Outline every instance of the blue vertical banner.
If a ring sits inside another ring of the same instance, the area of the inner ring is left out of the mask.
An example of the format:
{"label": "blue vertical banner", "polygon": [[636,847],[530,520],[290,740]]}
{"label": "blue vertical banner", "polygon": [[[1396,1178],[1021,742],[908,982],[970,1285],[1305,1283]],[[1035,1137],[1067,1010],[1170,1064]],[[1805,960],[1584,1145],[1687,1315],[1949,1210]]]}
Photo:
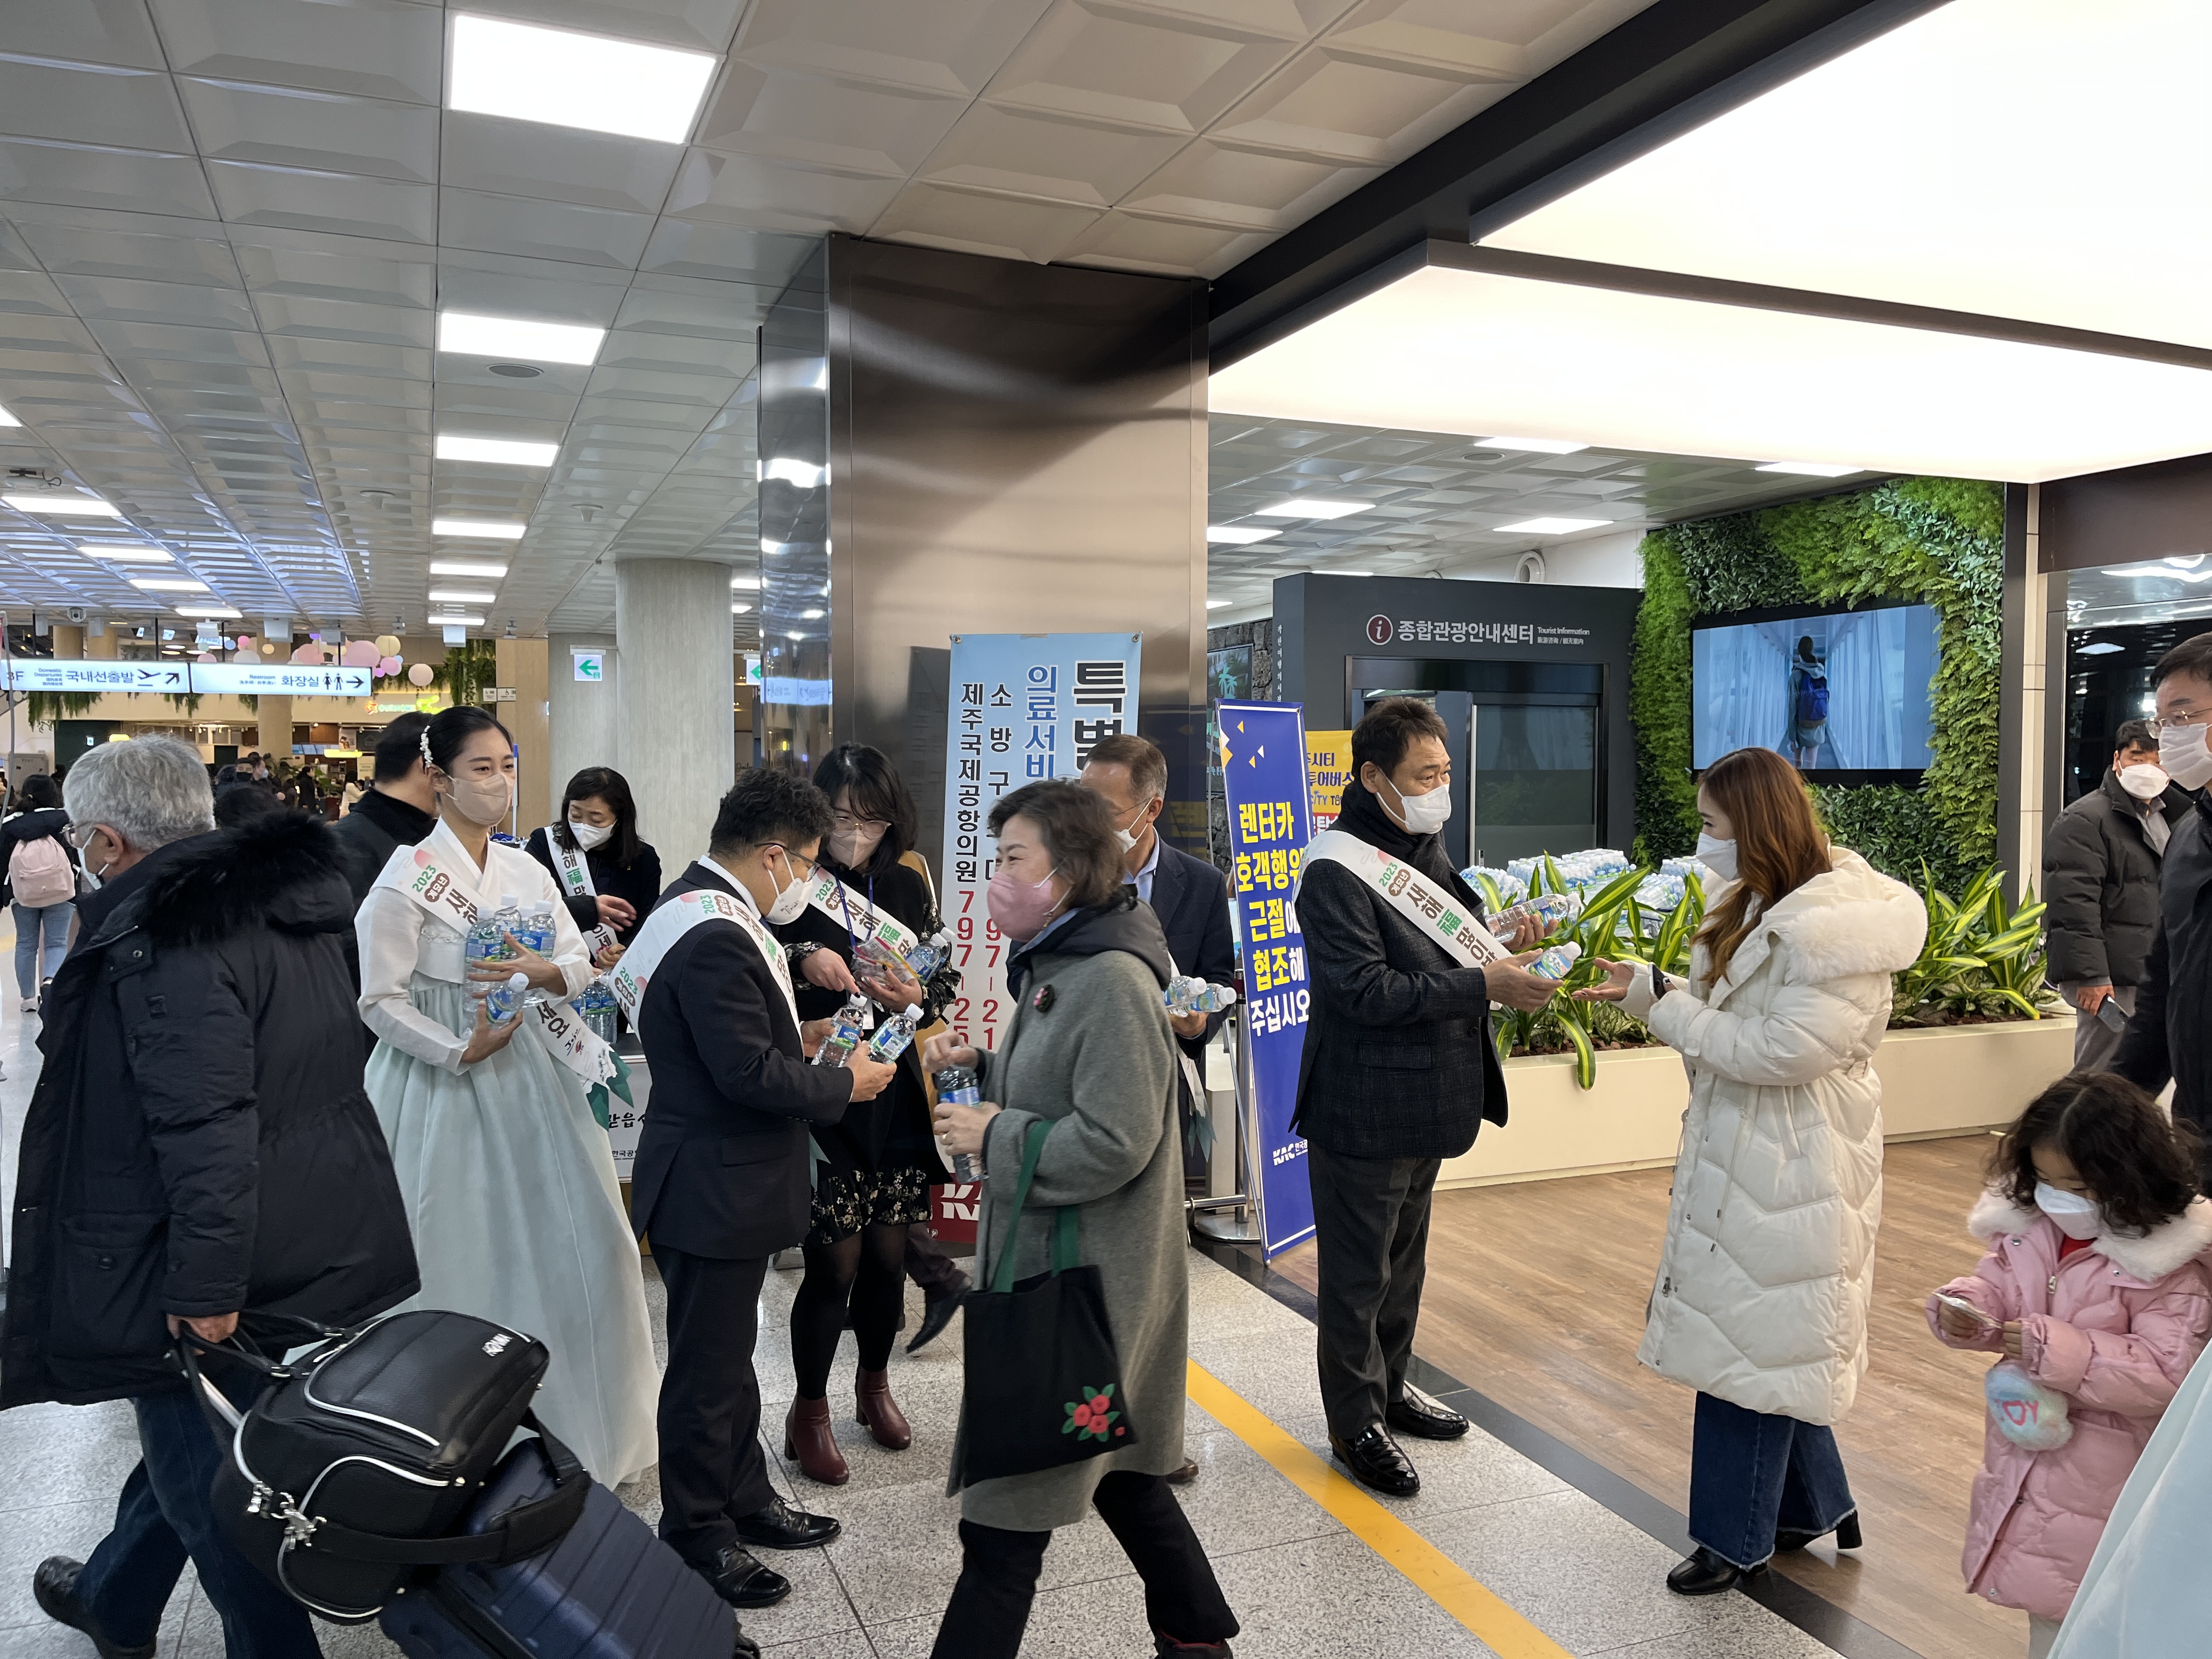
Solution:
{"label": "blue vertical banner", "polygon": [[955,635],[951,638],[941,910],[953,941],[953,963],[962,973],[961,994],[944,1014],[957,1041],[992,1049],[1012,1019],[1006,976],[1006,941],[988,917],[985,893],[995,866],[995,842],[988,831],[991,810],[1004,795],[1032,781],[1076,776],[1099,741],[1138,728],[1140,633]]}
{"label": "blue vertical banner", "polygon": [[1307,760],[1301,705],[1223,702],[1216,705],[1224,796],[1233,869],[1234,913],[1244,968],[1243,1008],[1250,1103],[1251,1173],[1264,1253],[1270,1257],[1312,1237],[1315,1228],[1304,1139],[1292,1129],[1301,1056],[1310,1002],[1304,945],[1292,902],[1304,849],[1310,836]]}

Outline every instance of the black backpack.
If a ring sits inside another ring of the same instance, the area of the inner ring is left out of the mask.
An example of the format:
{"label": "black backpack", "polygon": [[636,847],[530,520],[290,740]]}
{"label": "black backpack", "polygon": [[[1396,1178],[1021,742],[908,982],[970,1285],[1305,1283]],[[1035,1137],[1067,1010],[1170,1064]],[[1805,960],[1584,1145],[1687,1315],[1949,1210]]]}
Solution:
{"label": "black backpack", "polygon": [[[211,1488],[216,1521],[242,1554],[309,1611],[337,1624],[372,1620],[420,1566],[462,1562],[514,1562],[553,1546],[581,1514],[591,1481],[571,1453],[540,1426],[528,1407],[550,1359],[544,1345],[530,1337],[458,1312],[419,1310],[389,1316],[347,1332],[294,1321],[317,1346],[290,1361],[271,1361],[250,1344],[208,1345],[188,1334],[178,1343],[178,1358],[231,1449]],[[463,1535],[457,1529],[519,1425],[538,1431],[558,1479],[543,1499],[508,1510],[495,1528]],[[198,1366],[206,1355],[241,1362],[264,1373],[267,1385],[242,1417]]]}

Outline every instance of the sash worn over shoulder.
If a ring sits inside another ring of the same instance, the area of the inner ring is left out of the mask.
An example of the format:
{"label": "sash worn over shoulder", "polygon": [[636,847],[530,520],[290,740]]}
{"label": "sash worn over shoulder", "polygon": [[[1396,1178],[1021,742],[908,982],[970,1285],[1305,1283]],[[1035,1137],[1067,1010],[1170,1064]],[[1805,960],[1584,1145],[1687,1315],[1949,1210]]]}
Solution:
{"label": "sash worn over shoulder", "polygon": [[794,1027],[800,1024],[788,964],[780,944],[749,908],[730,894],[703,888],[686,892],[656,907],[606,981],[635,1028],[638,1025],[642,1000],[651,977],[667,951],[694,927],[717,921],[735,926],[759,951],[767,962],[791,1012]]}
{"label": "sash worn over shoulder", "polygon": [[818,868],[808,884],[808,903],[848,930],[857,944],[877,939],[896,951],[902,957],[909,956],[921,941],[918,935],[825,869]]}
{"label": "sash worn over shoulder", "polygon": [[1316,836],[1305,849],[1301,867],[1308,870],[1316,860],[1336,863],[1354,873],[1428,938],[1464,967],[1480,967],[1511,955],[1455,896],[1442,891],[1417,869],[1346,832],[1330,829]]}
{"label": "sash worn over shoulder", "polygon": [[[596,898],[596,889],[585,854],[578,848],[565,846],[556,837],[550,825],[545,832],[546,842],[555,860],[556,872],[566,896],[572,898]],[[585,933],[592,955],[617,942],[616,929],[601,923]]]}
{"label": "sash worn over shoulder", "polygon": [[[478,909],[470,889],[441,866],[428,846],[401,848],[374,884],[402,891],[432,916],[465,934],[477,920]],[[607,1084],[617,1075],[617,1065],[612,1048],[588,1027],[566,1000],[547,995],[544,1000],[526,1003],[520,1017],[527,1018],[550,1054],[580,1079],[588,1090]]]}

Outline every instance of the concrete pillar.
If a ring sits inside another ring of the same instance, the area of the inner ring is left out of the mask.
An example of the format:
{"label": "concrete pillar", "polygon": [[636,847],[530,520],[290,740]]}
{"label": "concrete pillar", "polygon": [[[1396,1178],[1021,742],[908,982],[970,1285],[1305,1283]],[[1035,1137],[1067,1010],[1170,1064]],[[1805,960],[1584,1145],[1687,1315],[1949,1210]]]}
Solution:
{"label": "concrete pillar", "polygon": [[548,662],[547,640],[542,638],[501,639],[495,645],[495,685],[514,693],[511,700],[502,700],[492,709],[515,738],[518,754],[517,835],[524,835],[550,819],[553,793],[565,776],[555,777],[549,737]]}
{"label": "concrete pillar", "polygon": [[[555,805],[568,780],[586,766],[618,766],[617,641],[612,634],[556,634],[550,638],[548,657],[550,755],[550,791]],[[603,678],[595,682],[577,679],[574,654],[580,650],[602,653]]]}
{"label": "concrete pillar", "polygon": [[112,660],[118,658],[118,630],[116,625],[95,623],[88,629],[84,646],[84,656],[88,660]]}
{"label": "concrete pillar", "polygon": [[716,805],[734,778],[734,753],[731,677],[730,568],[725,564],[697,560],[641,559],[617,562],[617,633],[622,660],[617,691],[617,766],[629,780],[639,807],[641,835],[657,848],[665,872],[672,878],[705,851]]}
{"label": "concrete pillar", "polygon": [[62,660],[84,660],[84,628],[81,625],[56,623],[52,625],[52,635],[54,658]]}
{"label": "concrete pillar", "polygon": [[249,747],[268,757],[272,772],[277,761],[291,756],[294,699],[290,696],[262,696],[258,699],[256,713],[259,740]]}

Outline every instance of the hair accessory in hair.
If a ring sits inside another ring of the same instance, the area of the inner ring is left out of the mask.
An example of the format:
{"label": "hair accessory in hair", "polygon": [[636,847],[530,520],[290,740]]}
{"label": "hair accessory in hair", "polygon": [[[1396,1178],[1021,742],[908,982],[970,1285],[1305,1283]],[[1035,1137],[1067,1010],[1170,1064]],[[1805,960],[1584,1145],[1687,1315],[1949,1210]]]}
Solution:
{"label": "hair accessory in hair", "polygon": [[427,722],[418,735],[418,745],[422,758],[426,767],[434,767],[435,763],[433,759],[428,732]]}

